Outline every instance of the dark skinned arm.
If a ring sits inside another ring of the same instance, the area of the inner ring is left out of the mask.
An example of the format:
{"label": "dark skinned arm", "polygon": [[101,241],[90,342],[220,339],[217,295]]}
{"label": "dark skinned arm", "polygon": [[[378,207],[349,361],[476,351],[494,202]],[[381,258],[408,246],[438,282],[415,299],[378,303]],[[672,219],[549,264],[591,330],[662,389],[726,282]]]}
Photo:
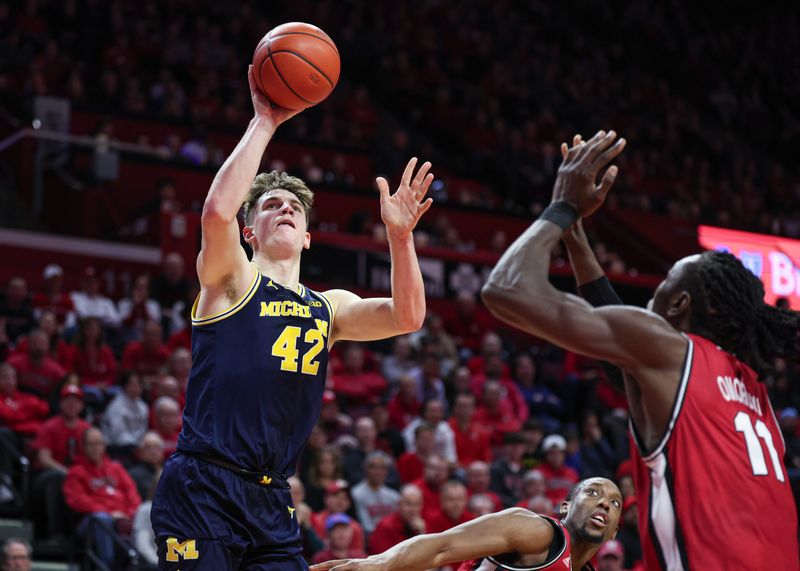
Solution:
{"label": "dark skinned arm", "polygon": [[402,542],[381,554],[371,556],[365,559],[349,560],[335,560],[311,566],[311,571],[422,571],[443,566],[447,564],[515,551],[524,554],[546,554],[553,539],[554,534],[552,525],[539,515],[521,508],[512,508],[502,512],[485,515],[441,533],[418,536]]}
{"label": "dark skinned arm", "polygon": [[[665,423],[663,403],[673,401],[688,342],[661,317],[643,309],[626,306],[609,306],[594,308],[581,298],[555,289],[548,281],[550,254],[565,232],[557,225],[545,220],[538,220],[527,229],[504,254],[492,272],[482,291],[483,300],[494,315],[517,328],[574,352],[609,362],[631,373],[641,385],[641,394],[647,409],[655,411],[655,424]],[[616,166],[607,168],[600,184],[596,185],[597,176],[624,148],[624,140],[614,143],[617,134],[601,132],[589,141],[569,149],[559,170],[553,193],[553,201],[565,201],[575,209],[580,217],[589,216],[601,206],[617,174]]]}

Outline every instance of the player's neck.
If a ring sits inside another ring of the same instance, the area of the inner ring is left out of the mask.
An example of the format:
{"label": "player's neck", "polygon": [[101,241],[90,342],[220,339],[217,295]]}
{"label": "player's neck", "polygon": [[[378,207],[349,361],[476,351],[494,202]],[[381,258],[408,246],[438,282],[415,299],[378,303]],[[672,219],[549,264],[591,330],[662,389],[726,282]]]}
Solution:
{"label": "player's neck", "polygon": [[576,540],[578,534],[567,527],[571,540],[572,569],[577,570],[582,569],[584,565],[592,559],[602,545],[602,543],[598,543]]}
{"label": "player's neck", "polygon": [[289,259],[271,259],[261,252],[256,252],[252,260],[261,274],[266,276],[285,287],[295,291],[299,282],[300,264],[300,256]]}

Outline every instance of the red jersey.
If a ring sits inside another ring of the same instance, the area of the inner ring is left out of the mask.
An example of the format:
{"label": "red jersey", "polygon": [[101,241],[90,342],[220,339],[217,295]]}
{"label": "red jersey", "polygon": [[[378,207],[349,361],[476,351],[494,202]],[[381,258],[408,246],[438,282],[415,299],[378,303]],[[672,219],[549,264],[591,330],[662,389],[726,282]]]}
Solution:
{"label": "red jersey", "polygon": [[[524,561],[524,557],[516,553],[502,554],[464,562],[459,566],[457,571],[573,571],[571,559],[571,540],[567,529],[560,520],[542,515],[554,528],[554,535],[548,555],[544,562],[536,563],[528,563]],[[592,564],[588,562],[580,571],[594,571]]]}
{"label": "red jersey", "polygon": [[82,442],[83,432],[91,426],[83,419],[77,418],[73,427],[67,426],[63,417],[59,415],[45,421],[32,444],[32,448],[37,451],[43,448],[49,449],[55,461],[68,466],[82,449]]}
{"label": "red jersey", "polygon": [[690,334],[687,358],[668,427],[660,443],[649,453],[645,452],[635,428],[631,423],[634,476],[639,508],[639,522],[645,565],[648,570],[684,571],[690,569],[745,569],[771,571],[795,571],[799,569],[796,510],[783,459],[786,449],[765,388],[752,369],[708,340]]}

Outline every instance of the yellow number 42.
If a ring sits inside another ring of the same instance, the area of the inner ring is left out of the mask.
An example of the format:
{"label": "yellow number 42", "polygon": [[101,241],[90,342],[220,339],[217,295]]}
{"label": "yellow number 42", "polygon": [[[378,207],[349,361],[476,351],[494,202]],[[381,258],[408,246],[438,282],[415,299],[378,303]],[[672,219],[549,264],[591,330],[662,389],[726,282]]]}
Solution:
{"label": "yellow number 42", "polygon": [[[298,372],[298,359],[300,355],[296,344],[302,333],[302,329],[297,326],[286,326],[274,343],[271,351],[272,355],[281,358],[281,371]],[[311,375],[316,375],[320,364],[315,359],[324,347],[327,330],[327,321],[316,319],[317,329],[308,329],[303,338],[304,342],[312,346],[302,355],[301,373]]]}

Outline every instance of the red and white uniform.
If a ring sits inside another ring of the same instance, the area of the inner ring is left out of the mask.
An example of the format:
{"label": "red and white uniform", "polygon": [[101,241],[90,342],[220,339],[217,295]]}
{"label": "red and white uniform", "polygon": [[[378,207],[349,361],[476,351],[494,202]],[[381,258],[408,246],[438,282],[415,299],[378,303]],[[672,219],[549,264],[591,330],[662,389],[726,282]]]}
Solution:
{"label": "red and white uniform", "polygon": [[[503,554],[464,562],[459,566],[457,571],[573,571],[571,556],[571,540],[568,532],[562,521],[546,516],[542,516],[553,525],[555,533],[547,561],[533,565],[520,563],[521,558],[518,553]],[[594,571],[591,563],[587,563],[580,571]]]}
{"label": "red and white uniform", "polygon": [[740,569],[774,571],[796,571],[800,569],[797,535],[797,515],[783,458],[785,453],[784,442],[764,386],[753,370],[705,338],[689,334],[689,345],[682,377],[667,430],[655,450],[645,451],[632,423],[634,473],[639,509],[639,524],[645,564],[648,570],[686,571],[690,569]]}

